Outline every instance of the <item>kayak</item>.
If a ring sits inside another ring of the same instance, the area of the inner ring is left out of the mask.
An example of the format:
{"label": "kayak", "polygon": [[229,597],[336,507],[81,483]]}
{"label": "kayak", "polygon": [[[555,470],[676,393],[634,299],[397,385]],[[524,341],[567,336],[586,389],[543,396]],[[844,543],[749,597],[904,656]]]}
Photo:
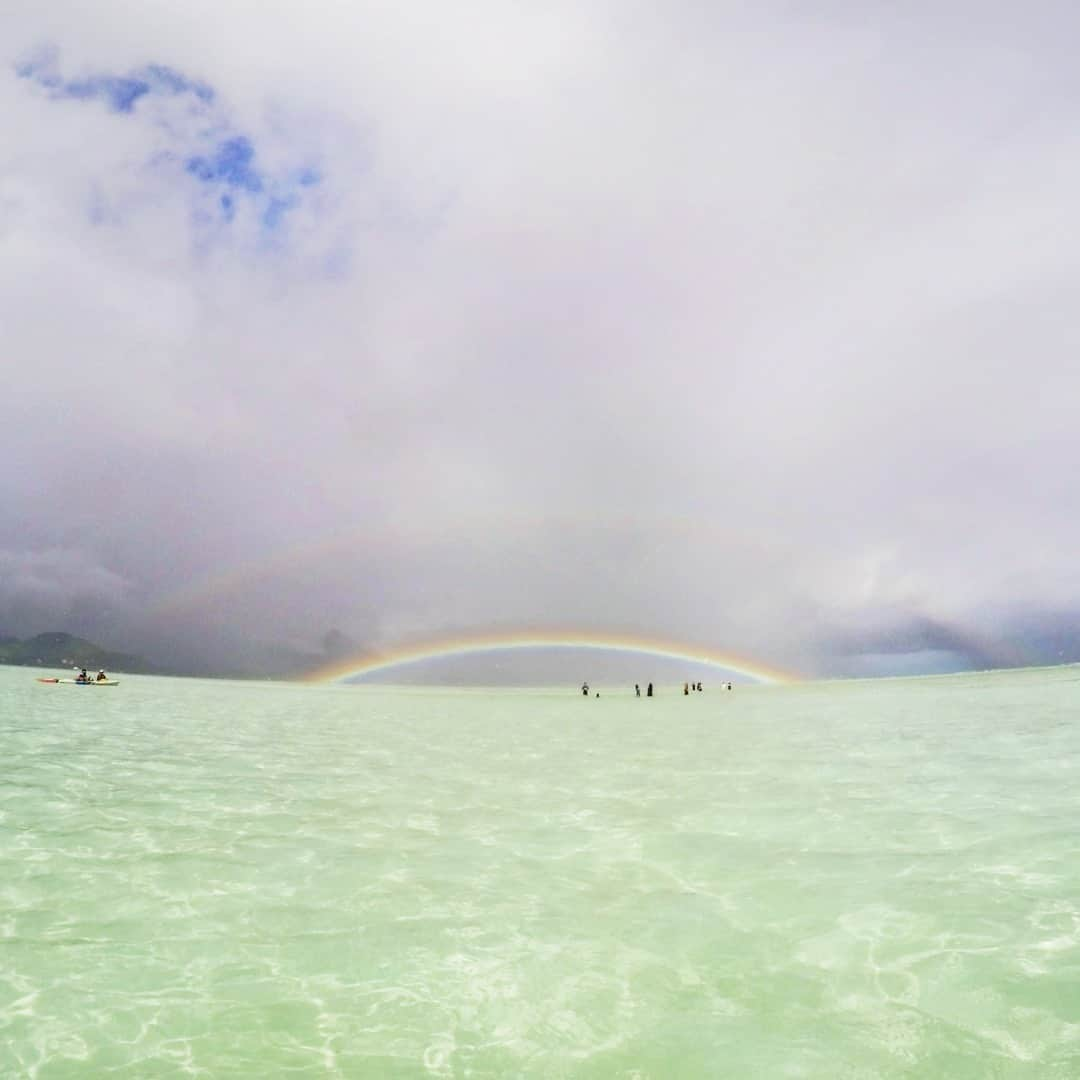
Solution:
{"label": "kayak", "polygon": [[61,684],[102,686],[113,686],[118,685],[118,680],[113,679],[99,680],[88,680],[84,681],[70,678],[42,677],[38,677],[36,680],[42,683]]}

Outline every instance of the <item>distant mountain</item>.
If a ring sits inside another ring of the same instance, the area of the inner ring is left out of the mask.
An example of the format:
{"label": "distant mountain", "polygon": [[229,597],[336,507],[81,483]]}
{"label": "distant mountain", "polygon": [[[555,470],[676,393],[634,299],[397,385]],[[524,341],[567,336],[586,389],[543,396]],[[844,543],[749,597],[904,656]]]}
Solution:
{"label": "distant mountain", "polygon": [[106,649],[84,639],[62,632],[47,632],[25,640],[4,636],[0,638],[0,664],[69,669],[83,666],[89,670],[104,669],[108,672],[154,673],[157,669],[142,658]]}

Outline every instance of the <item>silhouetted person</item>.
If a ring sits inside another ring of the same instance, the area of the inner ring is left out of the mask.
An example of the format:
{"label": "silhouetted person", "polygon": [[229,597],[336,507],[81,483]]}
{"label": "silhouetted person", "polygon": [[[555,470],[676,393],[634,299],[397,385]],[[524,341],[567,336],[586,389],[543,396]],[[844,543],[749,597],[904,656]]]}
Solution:
{"label": "silhouetted person", "polygon": [[650,682],[647,687],[647,697],[653,697],[653,684]]}
{"label": "silhouetted person", "polygon": [[684,695],[688,696],[689,692],[689,684],[686,682],[684,682]]}
{"label": "silhouetted person", "polygon": [[589,687],[587,682],[582,683],[582,692],[583,696],[588,696],[589,692]]}
{"label": "silhouetted person", "polygon": [[639,697],[641,696],[639,684],[635,684],[635,694],[638,698]]}

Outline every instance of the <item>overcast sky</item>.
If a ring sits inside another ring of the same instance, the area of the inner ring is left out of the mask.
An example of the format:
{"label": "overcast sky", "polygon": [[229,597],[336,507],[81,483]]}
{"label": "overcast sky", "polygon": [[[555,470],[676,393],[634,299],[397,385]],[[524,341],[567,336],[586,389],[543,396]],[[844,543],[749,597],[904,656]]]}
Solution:
{"label": "overcast sky", "polygon": [[243,654],[266,642],[315,651],[331,626],[370,648],[442,632],[561,627],[678,639],[814,674],[909,671],[1074,659],[1071,614],[1080,610],[1078,231],[1080,224],[1080,19],[1072,5],[731,2],[368,3],[8,2],[0,15],[0,432],[0,632],[68,629],[145,655]]}

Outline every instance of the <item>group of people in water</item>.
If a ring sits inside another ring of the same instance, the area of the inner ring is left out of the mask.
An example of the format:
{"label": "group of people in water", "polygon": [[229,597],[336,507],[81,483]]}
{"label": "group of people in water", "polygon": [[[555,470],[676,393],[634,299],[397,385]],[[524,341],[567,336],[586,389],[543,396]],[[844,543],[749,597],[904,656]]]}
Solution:
{"label": "group of people in water", "polygon": [[[701,681],[695,682],[684,682],[683,694],[688,696],[691,691],[699,692],[703,691],[703,686]],[[581,690],[583,696],[589,696],[590,692],[589,684],[586,680],[582,685]],[[647,685],[645,697],[654,697],[654,688],[651,682]],[[731,691],[734,685],[729,681],[721,684],[722,688]],[[635,696],[642,697],[640,684],[634,684]],[[594,695],[599,697],[599,691]]]}
{"label": "group of people in water", "polygon": [[75,680],[77,683],[100,682],[107,681],[107,676],[104,670],[100,668],[95,678],[89,677],[86,668],[77,669],[78,673]]}

